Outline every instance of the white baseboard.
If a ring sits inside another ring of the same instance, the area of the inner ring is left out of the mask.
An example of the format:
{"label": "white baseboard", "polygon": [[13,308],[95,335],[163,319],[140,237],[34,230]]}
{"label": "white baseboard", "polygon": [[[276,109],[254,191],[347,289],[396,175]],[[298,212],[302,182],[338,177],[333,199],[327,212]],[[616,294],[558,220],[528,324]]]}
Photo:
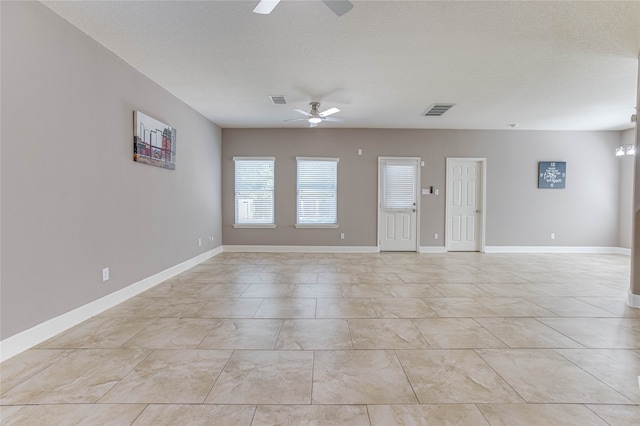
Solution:
{"label": "white baseboard", "polygon": [[300,253],[379,253],[379,248],[375,246],[309,246],[259,245],[226,245],[222,247],[224,252],[279,252],[283,253],[287,252]]}
{"label": "white baseboard", "polygon": [[[377,253],[380,251],[378,247],[372,246],[296,246],[274,245],[226,245],[221,249],[225,252],[262,252],[285,253]],[[594,247],[572,246],[486,246],[484,252],[487,253],[565,253],[622,254],[630,255],[631,250],[617,247]],[[418,253],[436,254],[447,253],[446,247],[442,246],[419,246]]]}
{"label": "white baseboard", "polygon": [[139,294],[199,264],[212,257],[222,253],[222,247],[218,247],[151,276],[73,310],[44,322],[22,332],[0,341],[0,363],[50,338]]}
{"label": "white baseboard", "polygon": [[447,253],[447,251],[446,247],[442,246],[420,246],[418,249],[418,253],[425,253],[436,254]]}
{"label": "white baseboard", "polygon": [[573,246],[485,246],[485,253],[566,253],[568,254],[573,253],[578,254],[582,253],[603,254],[625,254],[630,255],[631,250],[617,247],[595,247]]}
{"label": "white baseboard", "polygon": [[635,294],[631,293],[631,289],[629,289],[627,301],[627,305],[634,308],[640,308],[640,295]]}
{"label": "white baseboard", "polygon": [[[376,253],[380,252],[379,248],[374,246],[304,246],[264,245],[226,245],[222,248],[224,252],[252,252],[297,253]],[[418,248],[418,253],[447,253],[445,246],[422,246]]]}

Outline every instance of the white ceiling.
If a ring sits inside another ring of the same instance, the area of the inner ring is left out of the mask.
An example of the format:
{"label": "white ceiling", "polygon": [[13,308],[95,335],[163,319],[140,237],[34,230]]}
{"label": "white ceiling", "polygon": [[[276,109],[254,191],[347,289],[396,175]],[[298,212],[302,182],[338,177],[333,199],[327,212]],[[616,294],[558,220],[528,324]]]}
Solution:
{"label": "white ceiling", "polygon": [[[640,39],[640,2],[596,1],[501,1],[352,1],[354,9],[339,18],[320,0],[282,1],[269,16],[251,13],[256,1],[100,1],[44,2],[47,6],[186,103],[222,127],[307,127],[304,121],[284,123],[286,119],[302,117],[291,108],[308,109],[309,101],[321,101],[321,110],[336,106],[344,123],[322,123],[320,127],[347,128],[387,128],[506,129],[509,123],[519,123],[519,129],[570,130],[617,130],[631,128],[630,117],[635,111]],[[442,117],[422,116],[433,102],[457,104]],[[285,95],[288,105],[272,105],[268,95]]]}

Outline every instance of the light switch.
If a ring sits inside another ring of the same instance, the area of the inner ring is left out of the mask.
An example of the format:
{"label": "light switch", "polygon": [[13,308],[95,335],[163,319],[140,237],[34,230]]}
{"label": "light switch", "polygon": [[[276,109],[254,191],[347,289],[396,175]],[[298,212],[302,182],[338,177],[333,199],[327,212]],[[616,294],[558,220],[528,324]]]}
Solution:
{"label": "light switch", "polygon": [[439,189],[435,189],[434,192],[435,195],[439,195]]}

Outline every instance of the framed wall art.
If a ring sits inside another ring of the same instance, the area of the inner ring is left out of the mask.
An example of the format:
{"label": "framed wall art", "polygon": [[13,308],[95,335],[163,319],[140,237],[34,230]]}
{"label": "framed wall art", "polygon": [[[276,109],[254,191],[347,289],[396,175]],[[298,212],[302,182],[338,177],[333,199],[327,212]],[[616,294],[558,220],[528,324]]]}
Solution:
{"label": "framed wall art", "polygon": [[176,129],[153,118],[139,111],[134,111],[134,129],[133,160],[137,162],[174,170],[176,163]]}
{"label": "framed wall art", "polygon": [[538,188],[545,189],[564,189],[566,181],[566,162],[556,162],[547,161],[545,162],[539,162],[538,183]]}

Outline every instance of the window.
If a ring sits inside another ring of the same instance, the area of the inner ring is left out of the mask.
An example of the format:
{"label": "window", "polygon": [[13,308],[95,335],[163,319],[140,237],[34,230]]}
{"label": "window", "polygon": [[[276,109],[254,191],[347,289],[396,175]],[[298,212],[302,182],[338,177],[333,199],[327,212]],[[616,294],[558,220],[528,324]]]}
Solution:
{"label": "window", "polygon": [[417,174],[416,164],[410,164],[390,161],[386,161],[384,165],[383,184],[384,189],[383,204],[385,210],[403,210],[414,209],[416,204],[416,172]]}
{"label": "window", "polygon": [[235,167],[235,222],[234,227],[275,227],[274,220],[274,158],[262,158],[234,157]]}
{"label": "window", "polygon": [[297,160],[297,227],[337,227],[337,167],[338,159],[326,158],[299,158]]}

